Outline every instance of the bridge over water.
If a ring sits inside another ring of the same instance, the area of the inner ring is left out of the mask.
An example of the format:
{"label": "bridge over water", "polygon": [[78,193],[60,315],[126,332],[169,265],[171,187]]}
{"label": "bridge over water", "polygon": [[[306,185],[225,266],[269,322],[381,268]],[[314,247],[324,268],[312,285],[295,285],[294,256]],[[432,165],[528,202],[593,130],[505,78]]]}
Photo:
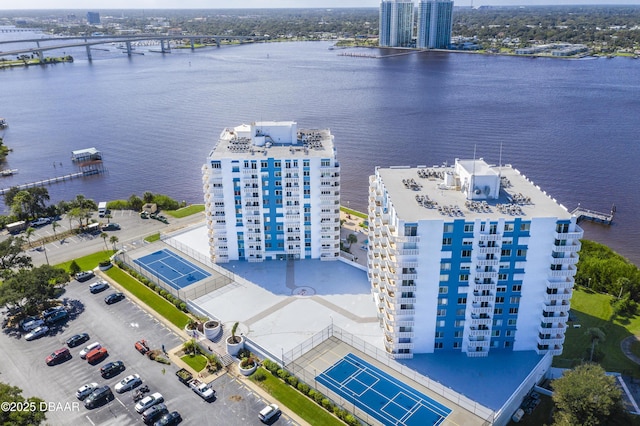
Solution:
{"label": "bridge over water", "polygon": [[[170,53],[170,41],[189,41],[192,50],[195,49],[196,42],[212,41],[219,47],[222,40],[248,42],[264,41],[265,37],[217,35],[174,35],[140,34],[138,35],[113,35],[91,36],[51,37],[46,37],[16,40],[0,41],[0,57],[9,56],[16,56],[24,54],[37,54],[42,61],[45,51],[62,50],[74,47],[85,47],[88,59],[92,60],[91,47],[103,44],[123,43],[129,56],[133,54],[132,42],[155,40],[160,42],[160,53]],[[5,45],[19,44],[34,43],[34,47],[25,47],[9,50],[4,50]]]}

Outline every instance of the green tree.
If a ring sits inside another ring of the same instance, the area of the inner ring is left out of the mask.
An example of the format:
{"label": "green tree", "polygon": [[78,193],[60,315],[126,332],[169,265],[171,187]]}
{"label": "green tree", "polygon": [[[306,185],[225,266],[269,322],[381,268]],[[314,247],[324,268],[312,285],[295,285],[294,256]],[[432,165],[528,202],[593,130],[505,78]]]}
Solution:
{"label": "green tree", "polygon": [[25,235],[27,239],[29,246],[32,247],[32,245],[30,239],[33,235],[35,233],[35,229],[32,227],[28,227],[25,231]]}
{"label": "green tree", "polygon": [[78,273],[82,270],[75,260],[74,260],[70,263],[69,268],[69,273],[72,275],[74,275]]}
{"label": "green tree", "polygon": [[119,240],[117,236],[113,235],[112,235],[109,240],[113,247],[113,251],[115,252],[117,251],[117,247],[116,244],[117,244]]}
{"label": "green tree", "polygon": [[347,237],[347,242],[349,243],[349,247],[351,247],[352,244],[357,243],[358,240],[356,235],[354,234],[349,234]]}
{"label": "green tree", "polygon": [[129,205],[129,208],[135,211],[141,211],[144,203],[142,199],[141,199],[136,195],[134,194],[129,197],[128,201]]}
{"label": "green tree", "polygon": [[145,203],[152,203],[154,199],[154,194],[151,192],[147,191],[143,193],[142,199],[144,202]]}
{"label": "green tree", "polygon": [[57,239],[56,230],[57,228],[61,226],[57,221],[53,221],[51,224],[53,232],[54,232],[54,238]]}
{"label": "green tree", "polygon": [[557,409],[554,415],[554,425],[561,426],[588,426],[606,424],[611,420],[623,415],[622,395],[620,390],[616,385],[614,377],[607,376],[603,368],[596,364],[586,363],[564,373],[563,377],[552,381],[553,392],[553,400]]}
{"label": "green tree", "polygon": [[184,352],[188,354],[190,353],[194,355],[196,355],[198,351],[198,346],[195,340],[196,339],[190,339],[183,344],[183,348]]}
{"label": "green tree", "polygon": [[109,236],[106,232],[102,232],[100,235],[100,236],[103,240],[105,245],[105,250],[108,250],[107,241],[107,239]]}
{"label": "green tree", "polygon": [[600,329],[596,327],[593,327],[588,329],[585,333],[585,335],[590,337],[591,343],[590,357],[590,361],[593,361],[593,357],[595,348],[598,343],[605,341],[605,333]]}
{"label": "green tree", "polygon": [[41,424],[46,418],[46,412],[40,410],[40,404],[43,400],[36,397],[30,397],[26,399],[22,396],[22,389],[5,383],[0,382],[0,401],[5,402],[12,402],[26,404],[30,407],[36,407],[32,410],[28,409],[24,410],[0,410],[0,425],[31,426],[36,426]]}
{"label": "green tree", "polygon": [[45,301],[56,297],[56,290],[59,286],[68,282],[68,274],[63,269],[53,267],[49,265],[42,265],[32,269],[22,269],[13,274],[5,280],[0,288],[0,305],[5,306],[20,306],[25,307],[27,311],[33,311]]}
{"label": "green tree", "polygon": [[24,253],[22,247],[24,243],[24,239],[21,237],[10,236],[6,239],[0,241],[0,277],[6,278],[12,274],[16,270],[27,268],[31,268],[33,259]]}

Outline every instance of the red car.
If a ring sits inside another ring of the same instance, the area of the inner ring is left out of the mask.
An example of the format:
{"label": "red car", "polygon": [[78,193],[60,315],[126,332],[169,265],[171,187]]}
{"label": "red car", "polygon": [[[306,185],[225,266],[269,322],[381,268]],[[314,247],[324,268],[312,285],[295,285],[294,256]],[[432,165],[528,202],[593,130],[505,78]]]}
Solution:
{"label": "red car", "polygon": [[45,361],[47,365],[51,366],[62,362],[72,357],[68,349],[66,348],[62,348],[55,351],[48,356]]}
{"label": "red car", "polygon": [[138,341],[135,343],[135,347],[137,351],[144,355],[145,354],[150,350],[146,342],[147,341],[143,339],[143,340]]}

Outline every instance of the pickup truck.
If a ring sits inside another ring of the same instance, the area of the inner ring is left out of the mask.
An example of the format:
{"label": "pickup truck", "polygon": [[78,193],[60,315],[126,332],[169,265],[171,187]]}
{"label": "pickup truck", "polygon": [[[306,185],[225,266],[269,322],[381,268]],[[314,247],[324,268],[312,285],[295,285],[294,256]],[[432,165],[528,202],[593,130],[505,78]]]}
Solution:
{"label": "pickup truck", "polygon": [[187,370],[183,368],[177,371],[176,375],[180,381],[191,388],[197,394],[204,399],[208,401],[214,398],[216,392],[207,384],[198,379],[194,378],[191,373]]}
{"label": "pickup truck", "polygon": [[192,379],[189,383],[189,387],[197,394],[205,400],[209,401],[209,400],[213,399],[215,395],[215,391],[211,388],[209,384],[202,382],[197,379]]}

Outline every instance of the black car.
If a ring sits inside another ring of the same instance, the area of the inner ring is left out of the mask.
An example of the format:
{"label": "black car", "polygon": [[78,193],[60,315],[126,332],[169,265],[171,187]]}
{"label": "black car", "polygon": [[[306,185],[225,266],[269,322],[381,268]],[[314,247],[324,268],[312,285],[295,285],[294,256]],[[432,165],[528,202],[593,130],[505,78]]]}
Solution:
{"label": "black car", "polygon": [[57,312],[65,310],[64,306],[54,306],[42,311],[42,318],[45,320],[49,317],[53,315]]}
{"label": "black car", "polygon": [[52,325],[63,321],[67,319],[68,317],[68,312],[65,310],[61,310],[54,313],[46,318],[45,321],[48,325]]}
{"label": "black car", "polygon": [[109,295],[104,299],[105,303],[109,305],[117,302],[125,298],[124,294],[120,292],[116,292]]}
{"label": "black car", "polygon": [[173,412],[163,415],[159,420],[155,422],[154,426],[170,426],[179,424],[182,420],[181,416],[177,411],[173,411]]}
{"label": "black car", "polygon": [[115,223],[110,223],[103,226],[102,229],[104,231],[120,230],[121,228],[119,224]]}
{"label": "black car", "polygon": [[121,361],[117,361],[113,362],[109,362],[100,368],[100,372],[103,378],[107,379],[113,377],[121,372],[125,370],[125,364]]}
{"label": "black car", "polygon": [[142,413],[142,419],[145,424],[153,424],[157,421],[163,416],[169,413],[168,409],[164,403],[159,403],[149,408]]}
{"label": "black car", "polygon": [[94,277],[94,273],[91,271],[83,271],[76,274],[75,275],[75,279],[80,282],[83,282],[88,280]]}
{"label": "black car", "polygon": [[91,409],[103,404],[114,399],[114,395],[108,385],[103,385],[105,386],[100,387],[95,390],[85,399],[84,403],[85,407]]}
{"label": "black car", "polygon": [[71,348],[78,346],[83,343],[89,340],[90,336],[86,333],[80,333],[82,334],[77,334],[69,338],[66,342],[66,343],[70,349]]}

